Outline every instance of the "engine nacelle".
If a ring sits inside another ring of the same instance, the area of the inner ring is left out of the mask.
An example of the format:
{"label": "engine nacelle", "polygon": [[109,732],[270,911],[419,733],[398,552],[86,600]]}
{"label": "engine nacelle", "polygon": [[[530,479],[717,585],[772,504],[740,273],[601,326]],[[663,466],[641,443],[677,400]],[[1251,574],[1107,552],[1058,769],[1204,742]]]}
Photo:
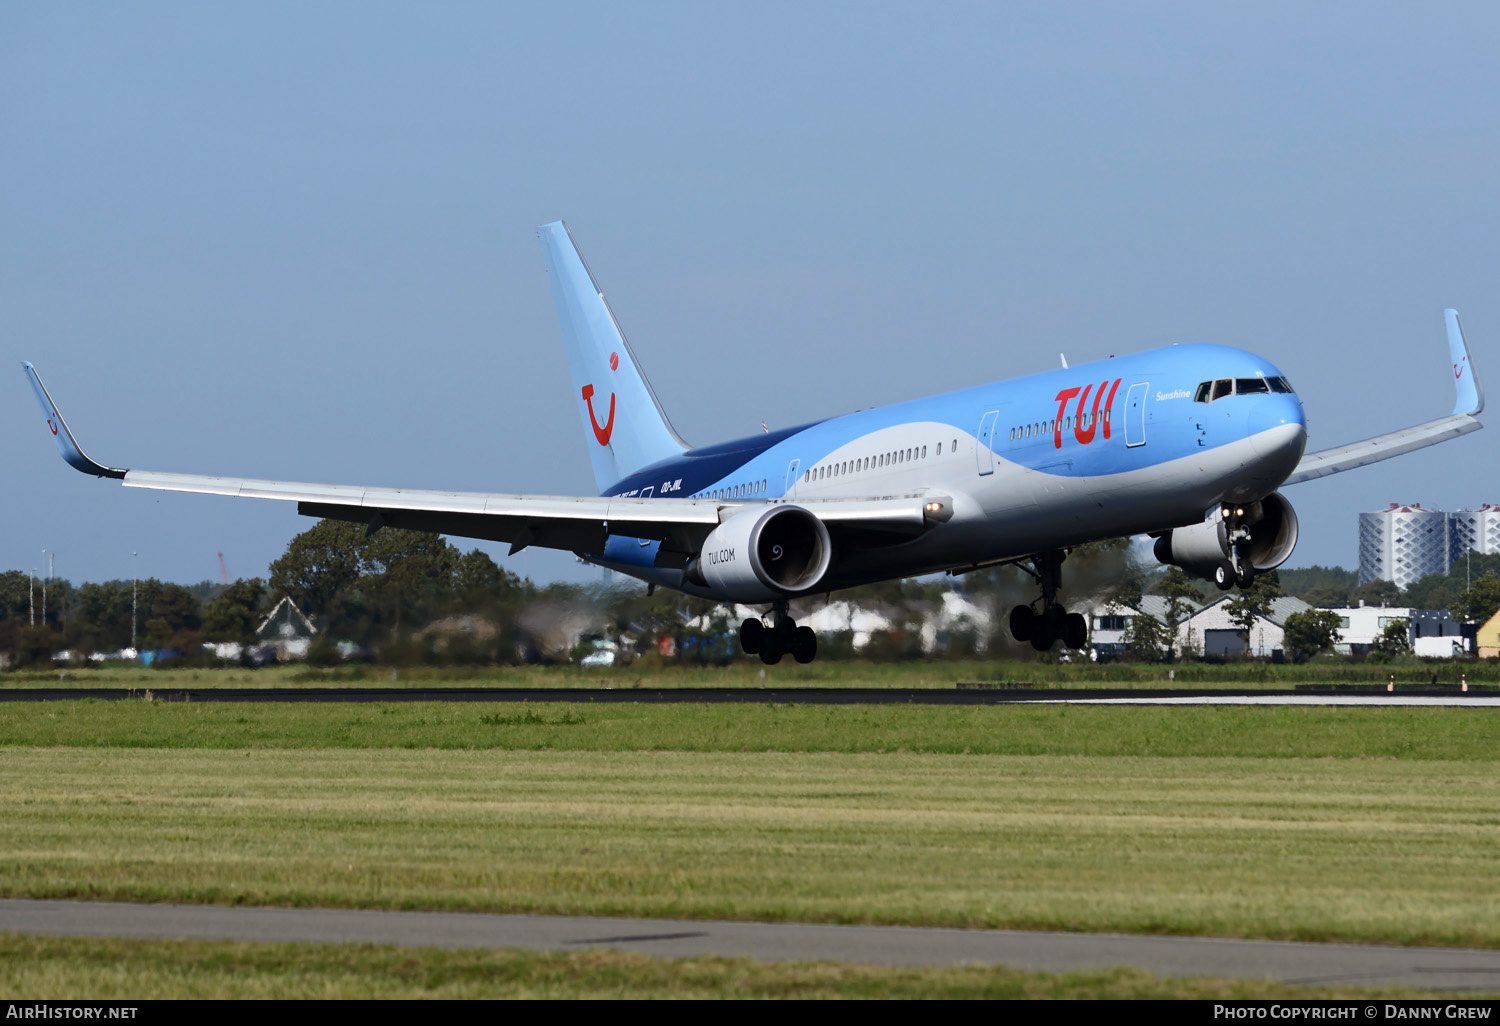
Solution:
{"label": "engine nacelle", "polygon": [[831,540],[826,526],[814,515],[798,506],[779,505],[762,510],[751,508],[731,516],[706,538],[698,556],[686,569],[687,580],[712,588],[727,601],[762,602],[813,590],[825,576],[831,561]]}
{"label": "engine nacelle", "polygon": [[1179,566],[1188,572],[1206,579],[1215,580],[1215,570],[1232,558],[1231,530],[1237,526],[1249,535],[1238,545],[1241,555],[1255,571],[1271,570],[1279,566],[1291,555],[1298,537],[1298,520],[1290,503],[1277,492],[1255,503],[1234,507],[1230,519],[1226,520],[1223,508],[1216,508],[1210,517],[1200,524],[1174,529],[1157,539],[1153,551],[1160,562]]}

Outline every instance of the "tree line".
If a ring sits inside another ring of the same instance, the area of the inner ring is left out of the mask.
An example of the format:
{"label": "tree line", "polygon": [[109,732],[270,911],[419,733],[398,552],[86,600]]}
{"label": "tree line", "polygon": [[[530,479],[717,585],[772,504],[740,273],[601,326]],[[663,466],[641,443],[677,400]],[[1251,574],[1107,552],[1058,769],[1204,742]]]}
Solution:
{"label": "tree line", "polygon": [[[714,603],[663,589],[651,591],[634,581],[594,587],[559,583],[541,586],[505,570],[479,549],[463,552],[441,536],[387,527],[370,533],[361,525],[324,520],[294,537],[265,577],[185,587],[151,578],[78,584],[58,579],[47,581],[44,613],[39,580],[17,570],[0,573],[0,647],[16,666],[46,662],[63,649],[79,657],[136,648],[174,651],[184,660],[200,659],[204,642],[254,644],[256,628],[285,596],[319,628],[309,658],[332,662],[336,641],[381,660],[504,663],[575,658],[568,646],[578,636],[634,637],[641,655],[723,662],[737,654],[729,614]],[[1034,599],[1037,587],[1020,568],[1004,565],[940,580],[895,580],[804,600],[804,614],[830,598],[881,612],[892,627],[875,633],[861,655],[879,659],[970,657],[985,653],[1035,659],[1028,646],[1015,646],[1004,626],[1010,606]],[[1319,567],[1259,574],[1253,587],[1231,593],[1229,615],[1246,630],[1277,594],[1295,594],[1314,605],[1371,602],[1451,609],[1458,620],[1484,620],[1500,608],[1500,556],[1474,556],[1468,569],[1461,561],[1449,575],[1425,578],[1401,593],[1386,581],[1359,587],[1352,571]],[[1141,565],[1125,539],[1076,548],[1065,566],[1068,595],[1137,607],[1144,592],[1160,594],[1169,602],[1164,622],[1137,616],[1126,633],[1131,657],[1154,660],[1177,658],[1174,625],[1213,595],[1179,569]],[[1309,654],[1331,647],[1338,617],[1316,609],[1287,620],[1288,646]],[[935,645],[921,633],[954,590],[979,609],[979,617],[946,629]],[[820,653],[825,659],[853,655],[850,636],[824,637]]]}

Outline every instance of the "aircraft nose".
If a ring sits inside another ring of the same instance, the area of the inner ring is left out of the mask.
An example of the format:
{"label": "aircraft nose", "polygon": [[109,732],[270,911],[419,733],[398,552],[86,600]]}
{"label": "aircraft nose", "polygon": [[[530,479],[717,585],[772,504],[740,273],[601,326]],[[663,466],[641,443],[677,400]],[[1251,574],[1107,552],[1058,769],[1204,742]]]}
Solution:
{"label": "aircraft nose", "polygon": [[1257,453],[1263,457],[1280,458],[1288,463],[1288,474],[1301,458],[1306,442],[1306,430],[1301,402],[1294,395],[1276,394],[1257,404],[1249,419],[1250,434]]}

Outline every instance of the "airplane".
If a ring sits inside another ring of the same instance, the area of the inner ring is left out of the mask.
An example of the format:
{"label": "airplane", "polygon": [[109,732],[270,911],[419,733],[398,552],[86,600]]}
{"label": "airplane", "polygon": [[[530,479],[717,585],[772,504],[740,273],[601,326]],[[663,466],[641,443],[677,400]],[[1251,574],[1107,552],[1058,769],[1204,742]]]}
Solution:
{"label": "airplane", "polygon": [[1041,594],[1009,612],[1012,636],[1044,652],[1059,641],[1076,650],[1086,645],[1087,622],[1060,602],[1063,560],[1075,545],[1119,537],[1152,535],[1155,557],[1228,590],[1284,563],[1298,541],[1298,518],[1280,488],[1399,456],[1477,430],[1484,402],[1456,311],[1444,311],[1457,400],[1450,415],[1377,437],[1307,454],[1303,405],[1282,371],[1258,354],[1222,345],[1185,343],[1039,373],[846,414],[715,445],[694,448],[679,437],[566,226],[558,220],[537,229],[599,495],[574,497],[450,492],[283,482],[111,468],[86,457],[30,362],[22,363],[62,457],[75,469],[132,487],[295,501],[299,514],[365,524],[368,534],[389,526],[508,543],[511,555],[531,545],[570,550],[583,560],[698,597],[769,608],[739,626],[741,649],[772,666],[788,653],[803,664],[816,658],[817,634],[789,617],[791,599],[884,580],[1013,564],[1030,574]]}

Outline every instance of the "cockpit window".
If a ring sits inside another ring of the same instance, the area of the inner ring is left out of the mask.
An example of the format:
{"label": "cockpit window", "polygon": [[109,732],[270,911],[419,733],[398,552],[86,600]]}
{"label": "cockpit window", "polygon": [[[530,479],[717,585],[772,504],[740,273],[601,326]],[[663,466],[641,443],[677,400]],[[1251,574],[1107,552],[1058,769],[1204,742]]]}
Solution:
{"label": "cockpit window", "polygon": [[1262,377],[1231,379],[1220,379],[1199,383],[1194,394],[1194,401],[1206,403],[1232,395],[1264,394],[1268,393],[1291,394],[1293,390],[1285,378],[1279,376],[1268,378]]}

